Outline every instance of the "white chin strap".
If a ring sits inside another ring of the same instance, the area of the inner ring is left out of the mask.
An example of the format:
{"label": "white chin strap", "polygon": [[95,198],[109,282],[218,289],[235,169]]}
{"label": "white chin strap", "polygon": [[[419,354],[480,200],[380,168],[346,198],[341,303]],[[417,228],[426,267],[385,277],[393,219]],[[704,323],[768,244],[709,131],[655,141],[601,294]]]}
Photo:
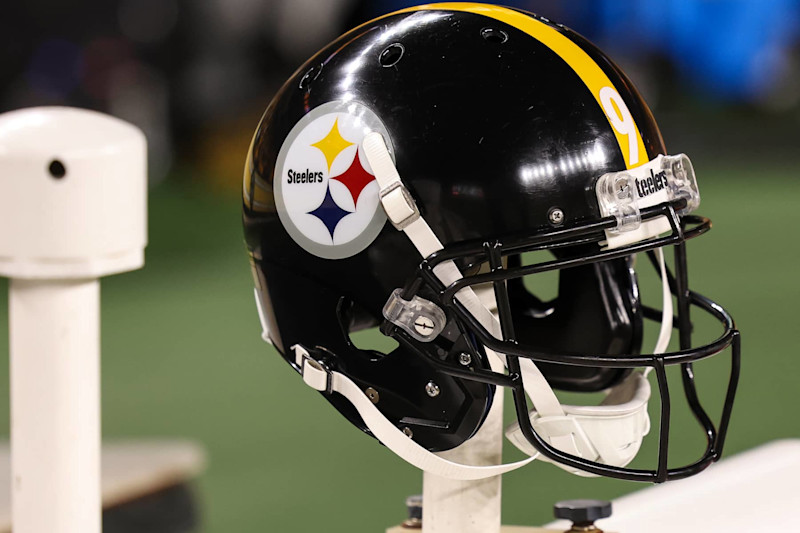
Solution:
{"label": "white chin strap", "polygon": [[413,436],[406,435],[382,414],[356,383],[343,374],[328,369],[310,357],[306,349],[298,344],[292,347],[295,354],[295,361],[301,370],[305,383],[318,391],[339,393],[353,405],[372,434],[384,445],[407,462],[420,469],[447,478],[461,480],[476,480],[496,476],[516,469],[532,461],[533,457],[514,463],[488,466],[475,466],[456,463],[429,451],[413,441]]}
{"label": "white chin strap", "polygon": [[[613,466],[625,466],[633,459],[649,429],[647,405],[650,395],[650,387],[645,373],[635,372],[620,384],[608,390],[605,400],[598,406],[567,406],[561,404],[539,369],[530,359],[519,358],[525,392],[533,403],[530,418],[535,431],[555,448],[575,456]],[[295,344],[292,348],[305,382],[315,390],[340,393],[354,406],[373,435],[396,454],[411,464],[425,471],[447,478],[465,480],[483,479],[514,470],[541,456],[522,434],[518,424],[511,425],[506,432],[507,438],[530,457],[518,462],[488,466],[464,465],[447,460],[417,444],[383,415],[361,389],[344,374],[329,370],[313,359],[304,347]],[[413,199],[403,185],[380,134],[373,132],[366,135],[363,142],[364,151],[380,187],[380,199],[388,217],[395,227],[406,234],[423,258],[444,248],[420,214]],[[502,338],[499,320],[489,307],[494,307],[492,298],[483,291],[484,303],[470,286],[455,293],[458,300],[495,338]],[[663,283],[663,311],[661,329],[654,353],[663,353],[668,345],[672,329],[672,299],[666,276],[663,253],[659,248],[658,255]],[[445,287],[462,278],[461,272],[452,261],[443,261],[432,270]],[[502,372],[506,364],[504,356],[485,348],[492,370]],[[580,475],[592,475],[577,469],[554,463],[567,470]]]}

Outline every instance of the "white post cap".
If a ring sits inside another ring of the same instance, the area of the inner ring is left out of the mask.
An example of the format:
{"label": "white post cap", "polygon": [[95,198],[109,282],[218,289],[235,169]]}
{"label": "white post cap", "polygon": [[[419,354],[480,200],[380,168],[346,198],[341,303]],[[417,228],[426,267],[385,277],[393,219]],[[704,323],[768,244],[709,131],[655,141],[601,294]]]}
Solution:
{"label": "white post cap", "polygon": [[13,278],[38,279],[92,278],[142,268],[144,261],[144,248],[147,242],[146,201],[147,189],[146,140],[141,130],[126,122],[94,111],[63,107],[38,107],[0,114],[0,275]]}

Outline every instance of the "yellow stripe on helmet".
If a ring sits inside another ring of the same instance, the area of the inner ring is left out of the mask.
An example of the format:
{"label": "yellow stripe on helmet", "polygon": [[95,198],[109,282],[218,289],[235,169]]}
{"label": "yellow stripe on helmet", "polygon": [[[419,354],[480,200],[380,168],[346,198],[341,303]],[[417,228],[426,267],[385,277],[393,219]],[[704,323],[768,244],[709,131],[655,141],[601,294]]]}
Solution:
{"label": "yellow stripe on helmet", "polygon": [[615,134],[628,169],[647,163],[648,157],[640,132],[619,93],[605,73],[580,46],[552,27],[526,14],[504,7],[483,4],[454,2],[417,6],[403,10],[396,13],[410,12],[421,10],[447,10],[479,14],[505,23],[520,30],[536,39],[549,48],[565,61],[582,80],[603,110]]}

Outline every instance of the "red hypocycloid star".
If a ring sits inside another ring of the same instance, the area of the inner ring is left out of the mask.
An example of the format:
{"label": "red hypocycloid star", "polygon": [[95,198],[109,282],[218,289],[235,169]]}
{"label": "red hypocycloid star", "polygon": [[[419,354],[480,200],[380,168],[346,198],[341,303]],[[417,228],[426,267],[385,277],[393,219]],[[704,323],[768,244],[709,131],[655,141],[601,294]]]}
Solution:
{"label": "red hypocycloid star", "polygon": [[359,197],[364,188],[375,179],[374,175],[365,170],[360,160],[360,155],[357,149],[356,154],[351,164],[347,170],[338,176],[332,176],[330,179],[339,181],[345,185],[350,192],[354,202],[355,207]]}

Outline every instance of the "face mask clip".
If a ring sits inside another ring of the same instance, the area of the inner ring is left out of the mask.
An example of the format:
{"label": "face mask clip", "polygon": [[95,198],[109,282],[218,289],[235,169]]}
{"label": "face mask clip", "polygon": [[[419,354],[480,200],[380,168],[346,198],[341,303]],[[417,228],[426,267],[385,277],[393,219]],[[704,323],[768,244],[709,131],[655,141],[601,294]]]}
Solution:
{"label": "face mask clip", "polygon": [[653,220],[642,222],[641,209],[663,203],[684,199],[687,203],[677,214],[684,215],[693,211],[700,205],[700,196],[692,164],[689,158],[683,153],[673,156],[659,156],[644,165],[631,169],[605,174],[598,179],[595,189],[600,210],[604,217],[613,216],[617,222],[616,228],[606,230],[607,248],[614,248],[648,239],[670,230],[669,221],[664,217],[659,217]]}
{"label": "face mask clip", "polygon": [[402,289],[395,289],[390,296],[382,311],[385,318],[405,331],[415,339],[422,342],[430,342],[440,334],[446,325],[446,316],[442,309],[432,302],[418,296],[413,296],[411,300],[407,300],[402,297]]}

